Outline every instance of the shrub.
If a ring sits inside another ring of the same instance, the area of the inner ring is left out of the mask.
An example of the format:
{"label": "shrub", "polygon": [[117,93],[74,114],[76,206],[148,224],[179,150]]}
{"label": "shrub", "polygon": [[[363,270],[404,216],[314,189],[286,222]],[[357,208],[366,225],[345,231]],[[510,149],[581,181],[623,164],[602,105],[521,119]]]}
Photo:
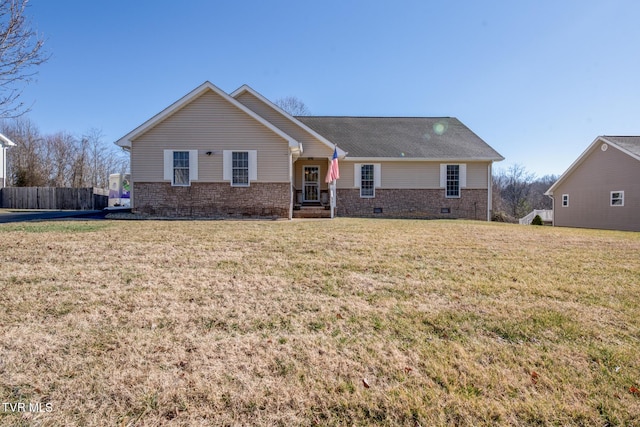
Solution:
{"label": "shrub", "polygon": [[536,215],[533,219],[531,225],[543,225],[543,222],[540,216],[541,215]]}
{"label": "shrub", "polygon": [[503,211],[494,211],[492,214],[492,221],[496,222],[511,223],[518,223],[517,219],[513,218]]}

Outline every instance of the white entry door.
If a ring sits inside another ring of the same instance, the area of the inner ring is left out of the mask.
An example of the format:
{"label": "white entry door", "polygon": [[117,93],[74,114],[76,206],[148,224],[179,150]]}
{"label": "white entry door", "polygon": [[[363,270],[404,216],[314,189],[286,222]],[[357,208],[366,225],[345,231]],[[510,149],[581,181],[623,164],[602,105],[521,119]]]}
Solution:
{"label": "white entry door", "polygon": [[308,166],[304,165],[303,168],[303,202],[320,202],[320,166]]}

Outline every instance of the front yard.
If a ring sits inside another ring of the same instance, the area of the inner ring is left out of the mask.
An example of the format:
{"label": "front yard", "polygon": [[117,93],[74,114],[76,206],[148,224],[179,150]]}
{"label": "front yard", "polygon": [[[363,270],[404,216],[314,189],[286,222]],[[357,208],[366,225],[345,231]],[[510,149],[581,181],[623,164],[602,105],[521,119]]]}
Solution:
{"label": "front yard", "polygon": [[215,221],[68,221],[0,225],[0,389],[2,425],[409,425],[640,425],[640,234],[460,221],[338,219],[301,222]]}

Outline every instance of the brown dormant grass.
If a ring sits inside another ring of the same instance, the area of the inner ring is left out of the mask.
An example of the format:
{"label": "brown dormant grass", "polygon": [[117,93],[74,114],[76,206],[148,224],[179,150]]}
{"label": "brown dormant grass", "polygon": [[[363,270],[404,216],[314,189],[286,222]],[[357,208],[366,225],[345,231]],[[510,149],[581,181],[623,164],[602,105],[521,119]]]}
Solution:
{"label": "brown dormant grass", "polygon": [[72,221],[0,225],[0,425],[156,426],[161,425],[403,425],[407,426],[574,425],[589,426],[640,425],[640,233],[633,233],[494,224],[478,222],[340,219],[296,222],[181,221]]}

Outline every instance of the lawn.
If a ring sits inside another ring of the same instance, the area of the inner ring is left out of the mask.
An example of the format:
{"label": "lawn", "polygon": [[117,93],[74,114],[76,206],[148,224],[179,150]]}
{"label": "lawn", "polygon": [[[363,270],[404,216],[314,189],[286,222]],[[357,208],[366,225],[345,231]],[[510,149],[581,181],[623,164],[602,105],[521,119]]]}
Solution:
{"label": "lawn", "polygon": [[161,425],[392,425],[417,426],[570,425],[591,426],[640,425],[640,233],[553,228],[463,221],[430,221],[339,219],[320,221],[69,221],[0,225],[0,425],[156,426]]}

